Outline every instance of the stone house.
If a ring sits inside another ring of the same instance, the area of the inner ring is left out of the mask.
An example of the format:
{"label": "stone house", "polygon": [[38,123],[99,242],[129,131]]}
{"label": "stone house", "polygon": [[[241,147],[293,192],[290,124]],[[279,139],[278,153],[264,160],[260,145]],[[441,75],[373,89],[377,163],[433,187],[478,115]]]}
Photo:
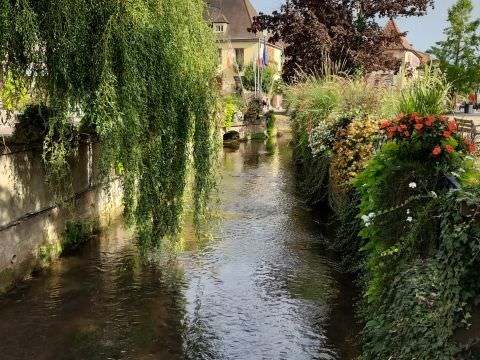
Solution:
{"label": "stone house", "polygon": [[[387,46],[385,52],[400,61],[400,66],[404,68],[408,75],[412,77],[416,77],[420,68],[431,61],[432,59],[429,54],[420,51],[413,48],[412,44],[408,40],[403,34],[395,20],[391,18],[387,23],[384,29],[385,34],[396,40]],[[399,81],[399,77],[397,76],[395,71],[376,71],[367,75],[367,80],[371,83],[381,86],[390,86],[394,85]]]}
{"label": "stone house", "polygon": [[384,32],[389,36],[397,39],[393,42],[387,47],[386,53],[391,55],[395,58],[401,60],[402,65],[403,65],[408,69],[417,69],[431,60],[430,55],[415,49],[412,46],[399,28],[395,20],[391,18],[387,23],[385,27]]}

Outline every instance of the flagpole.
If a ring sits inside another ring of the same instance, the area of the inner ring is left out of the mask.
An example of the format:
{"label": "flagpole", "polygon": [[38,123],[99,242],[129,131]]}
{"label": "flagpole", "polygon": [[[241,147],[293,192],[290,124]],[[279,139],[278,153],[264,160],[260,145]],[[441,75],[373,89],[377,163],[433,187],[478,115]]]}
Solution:
{"label": "flagpole", "polygon": [[253,63],[254,81],[254,97],[256,97],[257,93],[257,74],[256,72],[257,70],[255,58],[255,52],[253,52]]}
{"label": "flagpole", "polygon": [[257,57],[258,69],[257,67],[258,73],[258,96],[261,97],[262,88],[261,79],[261,69],[259,61],[260,57],[260,55],[261,41],[259,37],[258,42],[257,51],[258,49]]}

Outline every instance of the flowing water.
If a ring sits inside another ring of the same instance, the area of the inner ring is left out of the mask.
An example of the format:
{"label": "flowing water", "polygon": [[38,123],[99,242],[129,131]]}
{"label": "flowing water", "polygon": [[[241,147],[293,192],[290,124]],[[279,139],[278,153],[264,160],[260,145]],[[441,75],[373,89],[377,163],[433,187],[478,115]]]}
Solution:
{"label": "flowing water", "polygon": [[120,225],[113,226],[97,240],[93,241],[79,254],[59,260],[48,270],[31,278],[20,288],[0,300],[0,359],[169,359],[295,359],[353,359],[355,355],[355,324],[352,311],[352,298],[349,282],[338,271],[334,258],[322,244],[322,233],[311,212],[302,203],[296,191],[291,149],[284,139],[277,145],[258,143],[242,144],[238,150],[225,149],[223,155],[223,174],[220,190],[220,219],[215,227],[215,236],[208,242],[199,243],[187,232],[179,246],[181,250],[176,258],[162,254],[146,256],[140,254],[129,233]]}

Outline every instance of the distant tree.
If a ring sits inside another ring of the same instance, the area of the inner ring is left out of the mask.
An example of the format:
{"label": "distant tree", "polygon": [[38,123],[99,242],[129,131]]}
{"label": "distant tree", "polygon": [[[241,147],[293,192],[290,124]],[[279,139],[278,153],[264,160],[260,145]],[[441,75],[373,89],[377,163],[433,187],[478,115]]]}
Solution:
{"label": "distant tree", "polygon": [[377,22],[379,17],[412,16],[419,16],[425,14],[429,7],[433,6],[433,0],[302,0],[287,0],[279,12],[275,11],[271,15],[261,14],[254,19],[251,31],[256,32],[266,30],[271,34],[271,42],[282,41],[285,45],[285,58],[284,77],[287,81],[292,80],[298,70],[308,73],[320,71],[326,56],[336,62],[343,62],[348,69],[362,69],[369,71],[395,68],[399,63],[384,53],[385,46],[390,42],[395,40],[385,34]]}
{"label": "distant tree", "polygon": [[446,40],[438,42],[428,52],[436,57],[439,61],[440,67],[446,75],[448,81],[452,84],[453,93],[468,93],[477,88],[480,84],[480,35],[479,31],[480,23],[480,19],[472,20],[472,14],[474,7],[471,0],[458,0],[454,6],[449,9],[448,18],[450,25],[443,31],[446,36]]}

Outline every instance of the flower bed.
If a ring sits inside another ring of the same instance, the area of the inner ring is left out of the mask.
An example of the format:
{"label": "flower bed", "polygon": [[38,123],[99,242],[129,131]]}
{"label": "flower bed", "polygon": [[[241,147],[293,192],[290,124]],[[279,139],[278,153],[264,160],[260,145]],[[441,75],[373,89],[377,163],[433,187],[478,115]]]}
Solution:
{"label": "flower bed", "polygon": [[[480,270],[480,225],[477,220],[480,213],[480,175],[475,144],[458,134],[456,121],[442,115],[448,89],[437,69],[427,69],[424,76],[401,89],[392,90],[374,89],[359,80],[329,78],[299,85],[291,90],[290,103],[294,108],[293,117],[297,148],[297,159],[304,170],[305,183],[317,192],[306,192],[313,204],[319,198],[327,198],[339,225],[336,238],[332,239],[332,247],[342,252],[345,266],[358,274],[363,290],[363,299],[358,310],[365,322],[362,335],[363,359],[476,359],[479,355],[466,345],[457,342],[454,335],[459,329],[468,327],[471,312],[480,296],[480,287],[476,283]],[[445,180],[447,176],[459,183],[462,189],[452,189]]]}

